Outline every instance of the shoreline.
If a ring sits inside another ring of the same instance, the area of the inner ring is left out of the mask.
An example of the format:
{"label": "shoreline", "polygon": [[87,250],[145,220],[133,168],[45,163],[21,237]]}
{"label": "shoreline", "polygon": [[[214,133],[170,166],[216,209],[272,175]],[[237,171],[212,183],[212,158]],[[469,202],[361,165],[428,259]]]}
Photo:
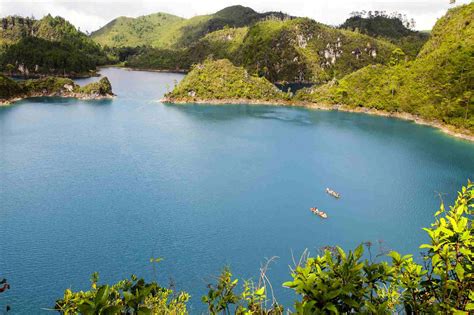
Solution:
{"label": "shoreline", "polygon": [[50,74],[36,73],[32,73],[30,74],[26,77],[22,74],[18,72],[11,73],[9,72],[2,72],[1,74],[7,77],[22,80],[34,79],[38,79],[52,76],[55,77],[74,79],[83,79],[96,77],[100,77],[99,71],[95,71],[90,73],[74,74]]}
{"label": "shoreline", "polygon": [[93,95],[81,93],[49,93],[51,94],[43,93],[35,93],[31,94],[19,96],[9,99],[4,100],[0,100],[0,107],[6,107],[12,105],[17,102],[31,98],[42,97],[48,97],[69,98],[73,98],[79,100],[105,100],[109,99],[110,100],[116,97],[116,94],[98,95]]}
{"label": "shoreline", "polygon": [[351,107],[347,105],[339,104],[330,105],[330,104],[306,102],[302,101],[268,100],[234,99],[224,99],[220,100],[216,99],[208,100],[198,100],[176,99],[165,97],[159,101],[165,104],[198,104],[221,105],[227,104],[232,105],[258,105],[281,106],[287,106],[302,107],[310,109],[332,111],[336,111],[365,114],[376,116],[400,119],[413,122],[416,124],[433,127],[450,136],[467,141],[474,142],[474,135],[467,130],[457,129],[453,126],[434,120],[429,120],[410,113],[402,112],[390,112],[376,109],[361,107]]}
{"label": "shoreline", "polygon": [[148,72],[167,73],[186,74],[190,71],[188,70],[167,70],[159,69],[145,68],[141,68],[129,67],[117,65],[103,65],[105,66],[100,66],[99,69],[110,68],[114,68],[121,69],[129,71],[143,71]]}

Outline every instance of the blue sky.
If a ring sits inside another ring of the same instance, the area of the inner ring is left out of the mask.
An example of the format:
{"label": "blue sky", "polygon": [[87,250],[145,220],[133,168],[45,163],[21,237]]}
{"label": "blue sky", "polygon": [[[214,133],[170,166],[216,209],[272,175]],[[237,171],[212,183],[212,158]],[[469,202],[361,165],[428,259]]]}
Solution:
{"label": "blue sky", "polygon": [[[451,7],[448,0],[404,0],[400,1],[386,0],[365,1],[361,0],[312,0],[308,1],[296,0],[262,0],[258,1],[244,0],[239,1],[227,0],[170,0],[166,1],[156,0],[97,0],[93,1],[87,0],[80,1],[60,0],[0,0],[0,16],[16,14],[26,16],[34,16],[39,18],[48,13],[63,16],[84,31],[93,31],[101,27],[111,20],[119,16],[128,16],[133,17],[158,12],[165,12],[184,17],[191,17],[197,15],[212,13],[227,6],[239,4],[251,7],[257,11],[282,11],[293,15],[309,17],[321,22],[332,25],[339,25],[348,17],[350,12],[364,10],[385,10],[389,12],[396,11],[406,14],[410,18],[414,18],[416,22],[416,28],[421,30],[430,29],[436,21],[440,17]],[[457,0],[457,4],[469,3],[471,0]]]}

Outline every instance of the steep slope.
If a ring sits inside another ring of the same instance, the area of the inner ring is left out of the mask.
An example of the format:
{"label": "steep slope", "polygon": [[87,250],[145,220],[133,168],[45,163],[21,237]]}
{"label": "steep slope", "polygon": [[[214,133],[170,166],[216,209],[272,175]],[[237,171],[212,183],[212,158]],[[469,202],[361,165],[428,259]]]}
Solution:
{"label": "steep slope", "polygon": [[474,26],[472,22],[474,18],[474,3],[449,10],[447,14],[436,23],[430,39],[424,46],[414,61],[404,62],[402,58],[392,59],[393,66],[369,66],[349,75],[338,82],[302,91],[297,95],[297,99],[315,102],[325,102],[337,104],[344,104],[355,107],[360,106],[395,112],[405,112],[414,114],[430,120],[438,120],[445,123],[474,132],[474,101],[473,97],[474,83]]}
{"label": "steep slope", "polygon": [[243,68],[234,66],[230,61],[224,59],[215,61],[207,60],[202,64],[196,65],[192,70],[178,85],[174,87],[173,91],[165,95],[165,102],[181,103],[190,102],[214,102],[219,103],[234,102],[240,100],[248,100],[248,102],[256,102],[277,101],[285,98],[286,94],[278,90],[274,85],[264,78],[249,75],[247,71]]}
{"label": "steep slope", "polygon": [[285,81],[292,82],[315,82],[319,83],[327,81],[335,77],[341,77],[369,64],[384,63],[388,62],[390,55],[397,47],[385,41],[372,38],[366,35],[344,30],[340,30],[318,23],[313,20],[304,18],[281,20],[270,20],[258,23],[250,28],[241,49],[242,53],[237,63],[243,65],[251,72],[265,77],[273,82]]}
{"label": "steep slope", "polygon": [[60,17],[54,17],[48,15],[39,20],[19,17],[9,17],[3,18],[0,30],[0,41],[3,45],[0,51],[0,66],[2,70],[9,73],[28,76],[44,74],[67,75],[83,75],[95,70],[96,66],[106,62],[107,58],[98,44],[94,43],[89,37],[75,28],[71,23]]}

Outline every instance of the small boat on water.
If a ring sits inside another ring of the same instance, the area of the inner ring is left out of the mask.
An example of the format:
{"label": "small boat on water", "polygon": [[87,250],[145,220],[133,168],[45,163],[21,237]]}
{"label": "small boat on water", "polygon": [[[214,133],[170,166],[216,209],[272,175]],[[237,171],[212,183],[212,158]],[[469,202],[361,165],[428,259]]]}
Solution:
{"label": "small boat on water", "polygon": [[326,193],[327,193],[335,198],[339,199],[340,198],[340,194],[337,192],[329,188],[326,188]]}
{"label": "small boat on water", "polygon": [[317,215],[322,218],[324,219],[328,219],[326,218],[328,217],[326,213],[322,211],[317,208],[313,207],[314,208],[310,208],[310,210],[313,214]]}

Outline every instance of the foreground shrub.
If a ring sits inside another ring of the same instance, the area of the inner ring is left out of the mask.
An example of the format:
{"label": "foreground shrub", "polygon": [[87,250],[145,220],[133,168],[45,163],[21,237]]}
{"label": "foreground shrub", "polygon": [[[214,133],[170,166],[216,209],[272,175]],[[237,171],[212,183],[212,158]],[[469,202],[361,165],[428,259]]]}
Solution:
{"label": "foreground shrub", "polygon": [[55,309],[61,313],[66,314],[141,314],[170,314],[174,315],[187,314],[186,303],[190,297],[188,293],[179,293],[174,296],[172,290],[160,286],[155,282],[147,283],[142,279],[132,276],[130,280],[123,280],[113,285],[98,285],[98,275],[96,272],[92,277],[91,281],[92,283],[91,290],[85,292],[81,291],[77,292],[73,292],[69,289],[66,290],[62,299],[57,300]]}

